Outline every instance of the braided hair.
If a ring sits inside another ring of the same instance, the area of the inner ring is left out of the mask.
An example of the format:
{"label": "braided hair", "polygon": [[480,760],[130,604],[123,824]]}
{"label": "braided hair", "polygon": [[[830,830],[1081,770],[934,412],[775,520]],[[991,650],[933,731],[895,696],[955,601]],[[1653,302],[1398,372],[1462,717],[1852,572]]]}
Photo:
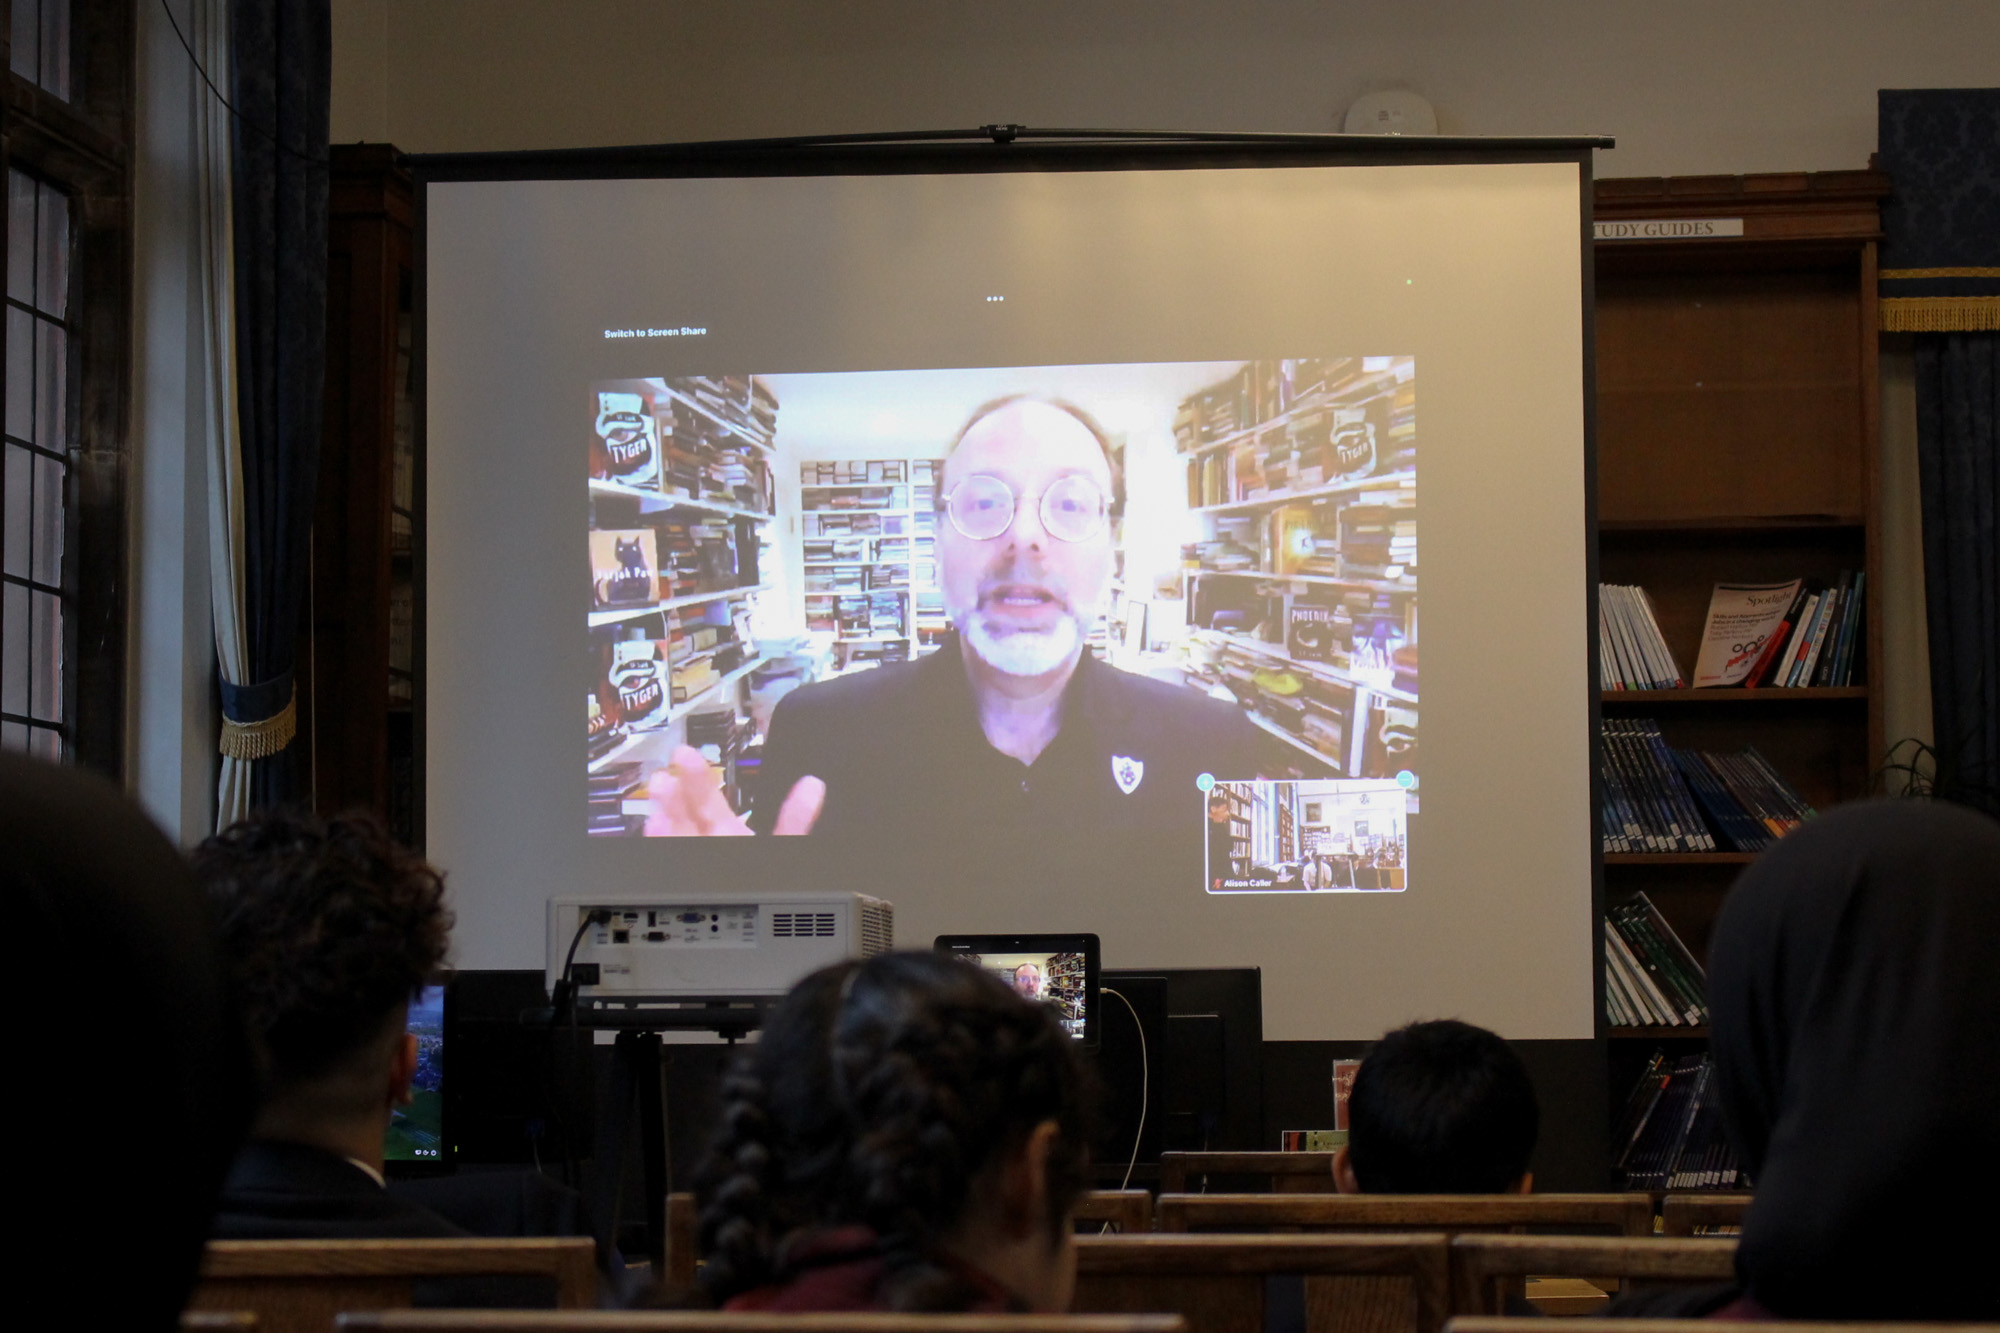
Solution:
{"label": "braided hair", "polygon": [[1025,999],[979,967],[944,955],[911,951],[823,968],[796,986],[720,1087],[719,1132],[697,1177],[704,1286],[716,1302],[784,1278],[787,1242],[810,1230],[862,1224],[880,1236],[888,1267],[880,1294],[887,1309],[964,1309],[972,1292],[951,1269],[935,1262],[932,1244],[965,1216],[979,1172],[1050,1120],[1060,1131],[1045,1168],[1050,1230],[1058,1232],[1085,1187],[1095,1105],[1086,1069],[1048,1007]]}

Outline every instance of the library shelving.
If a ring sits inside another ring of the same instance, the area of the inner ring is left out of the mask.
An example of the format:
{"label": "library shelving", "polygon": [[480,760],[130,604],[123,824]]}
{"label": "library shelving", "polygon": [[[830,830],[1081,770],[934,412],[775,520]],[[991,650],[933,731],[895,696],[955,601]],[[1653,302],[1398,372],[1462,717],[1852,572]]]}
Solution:
{"label": "library shelving", "polygon": [[[1599,240],[1594,247],[1598,579],[1645,587],[1666,642],[1684,671],[1693,668],[1714,583],[1805,578],[1831,583],[1844,572],[1866,572],[1867,590],[1852,685],[1815,688],[1603,690],[1597,698],[1604,717],[1653,717],[1672,746],[1727,751],[1753,745],[1815,809],[1864,796],[1882,752],[1878,512],[1877,247],[1886,177],[1860,171],[1662,179],[1604,179],[1594,184],[1597,220],[1718,219],[1720,236],[1672,240]],[[1730,884],[1753,853],[1603,853],[1606,907],[1644,891],[1698,960],[1705,961],[1713,922]],[[1657,1040],[1706,1036],[1706,1029],[1610,1028],[1610,1094],[1617,1107]]]}
{"label": "library shelving", "polygon": [[1182,402],[1175,418],[1176,445],[1185,462],[1188,506],[1202,527],[1183,559],[1191,640],[1216,678],[1245,703],[1250,720],[1275,741],[1273,767],[1297,777],[1388,777],[1414,765],[1417,728],[1417,620],[1414,360],[1405,356],[1256,362]]}
{"label": "library shelving", "polygon": [[947,630],[935,556],[935,500],[940,461],[933,458],[887,458],[802,461],[799,465],[802,597],[807,630],[833,634],[835,671],[911,659],[933,649]]}
{"label": "library shelving", "polygon": [[770,656],[760,651],[753,629],[759,598],[773,590],[775,490],[772,462],[777,402],[761,381],[743,377],[687,376],[599,382],[588,479],[592,592],[585,629],[593,685],[588,702],[588,766],[592,832],[623,833],[646,814],[642,775],[684,742],[707,752],[732,799],[737,795],[737,758],[753,738],[747,718],[749,689]]}
{"label": "library shelving", "polygon": [[[369,808],[383,815],[398,838],[419,843],[413,718],[419,630],[413,571],[420,534],[415,515],[415,417],[411,347],[414,283],[413,184],[386,145],[338,145],[330,150],[325,407],[314,518],[308,644],[301,654],[298,684],[299,744],[314,800],[321,810]],[[315,718],[317,700],[339,700],[341,706]]]}

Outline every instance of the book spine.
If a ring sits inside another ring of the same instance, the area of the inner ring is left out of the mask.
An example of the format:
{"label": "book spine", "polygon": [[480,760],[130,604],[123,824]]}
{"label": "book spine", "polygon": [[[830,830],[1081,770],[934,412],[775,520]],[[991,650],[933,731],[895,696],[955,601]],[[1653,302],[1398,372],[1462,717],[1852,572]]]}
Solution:
{"label": "book spine", "polygon": [[1843,686],[1853,684],[1853,665],[1863,628],[1862,610],[1865,587],[1865,572],[1856,572],[1848,605],[1836,664],[1834,683]]}
{"label": "book spine", "polygon": [[1823,656],[1828,635],[1839,614],[1840,593],[1837,586],[1828,588],[1800,676],[1800,685],[1812,686],[1820,684],[1818,666]]}
{"label": "book spine", "polygon": [[1698,1024],[1706,1020],[1706,1005],[1704,987],[1682,968],[1674,952],[1639,905],[1632,902],[1621,907],[1620,927],[1639,954],[1655,968],[1657,975],[1682,1014],[1690,1024]]}
{"label": "book spine", "polygon": [[1665,1026],[1681,1026],[1684,1021],[1632,951],[1629,944],[1616,928],[1614,923],[1610,938],[1628,977],[1635,983],[1635,989],[1652,1021]]}
{"label": "book spine", "polygon": [[1701,753],[1690,750],[1675,751],[1675,757],[1696,793],[1727,841],[1738,851],[1757,851],[1769,844],[1769,836],[1733,796]]}
{"label": "book spine", "polygon": [[1820,603],[1827,599],[1825,592],[1814,592],[1806,601],[1806,608],[1798,613],[1798,628],[1792,631],[1792,640],[1784,649],[1784,679],[1779,683],[1788,689],[1798,686],[1798,672],[1806,663],[1806,650],[1812,647],[1812,627],[1820,615]]}
{"label": "book spine", "polygon": [[1694,799],[1678,766],[1673,761],[1670,749],[1657,723],[1649,723],[1644,735],[1655,768],[1665,784],[1685,833],[1685,846],[1692,851],[1715,851],[1715,842],[1699,814]]}
{"label": "book spine", "polygon": [[1809,594],[1802,583],[1784,617],[1768,639],[1758,662],[1745,682],[1747,687],[1769,686],[1785,661],[1785,649],[1802,613]]}
{"label": "book spine", "polygon": [[1658,657],[1663,664],[1665,684],[1663,688],[1685,688],[1688,683],[1665,640],[1649,595],[1642,586],[1635,585],[1634,590],[1643,618]]}
{"label": "book spine", "polygon": [[1812,817],[1817,812],[1803,797],[1754,746],[1746,746],[1743,755],[1747,763],[1762,774],[1776,802],[1794,821],[1801,822]]}
{"label": "book spine", "polygon": [[1812,677],[1813,686],[1824,687],[1831,685],[1840,636],[1846,621],[1847,603],[1851,595],[1852,574],[1844,570],[1839,577],[1834,595],[1832,610],[1828,618],[1822,645],[1818,651]]}
{"label": "book spine", "polygon": [[1666,821],[1662,815],[1659,797],[1643,759],[1633,741],[1633,719],[1618,719],[1613,734],[1613,743],[1621,755],[1621,762],[1637,796],[1639,820],[1643,833],[1645,851],[1666,852],[1678,850]]}

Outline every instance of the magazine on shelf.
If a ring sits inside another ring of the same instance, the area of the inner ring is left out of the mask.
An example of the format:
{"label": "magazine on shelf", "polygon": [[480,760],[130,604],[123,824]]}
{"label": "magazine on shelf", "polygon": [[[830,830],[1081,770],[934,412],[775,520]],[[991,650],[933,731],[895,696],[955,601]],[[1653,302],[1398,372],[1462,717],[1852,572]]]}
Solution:
{"label": "magazine on shelf", "polygon": [[1796,579],[1780,583],[1719,583],[1714,585],[1694,672],[1694,688],[1743,686],[1757,665],[1770,639],[1778,632],[1802,584]]}

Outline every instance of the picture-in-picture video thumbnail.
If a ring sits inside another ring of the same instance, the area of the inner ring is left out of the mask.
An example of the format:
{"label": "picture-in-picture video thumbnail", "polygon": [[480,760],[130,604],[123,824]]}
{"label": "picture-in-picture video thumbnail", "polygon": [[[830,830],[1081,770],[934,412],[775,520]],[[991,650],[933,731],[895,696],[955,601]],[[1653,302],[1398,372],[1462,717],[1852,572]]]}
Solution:
{"label": "picture-in-picture video thumbnail", "polygon": [[[1416,360],[1404,355],[811,374],[684,376],[599,381],[577,397],[577,433],[589,456],[588,817],[592,836],[676,836],[723,832],[895,833],[955,813],[966,764],[930,750],[979,742],[964,720],[923,711],[979,692],[994,673],[1063,680],[1087,654],[1103,697],[1138,701],[1150,733],[1083,760],[1061,807],[1080,832],[1113,825],[1191,834],[1203,806],[1192,777],[1389,783],[1413,813],[1418,797]],[[865,702],[881,720],[859,734],[909,747],[910,763],[846,772],[851,745],[816,744],[813,728],[850,724],[857,695],[824,693],[844,676],[890,670]],[[825,783],[824,800],[787,805],[806,775]]]}
{"label": "picture-in-picture video thumbnail", "polygon": [[426,986],[410,1006],[407,1031],[417,1039],[417,1062],[410,1105],[393,1108],[385,1142],[385,1159],[393,1161],[431,1161],[443,1158],[443,1134],[444,986]]}
{"label": "picture-in-picture video thumbnail", "polygon": [[1212,893],[1350,891],[1401,891],[1407,887],[1408,817],[1413,807],[1408,791],[1395,780],[1331,780],[1217,782],[1208,792],[1208,890]]}
{"label": "picture-in-picture video thumbnail", "polygon": [[1063,1031],[1080,1041],[1085,1035],[1086,1013],[1086,957],[1080,953],[1031,953],[962,954],[965,960],[999,976],[1024,997],[1048,1003],[1056,1009]]}

